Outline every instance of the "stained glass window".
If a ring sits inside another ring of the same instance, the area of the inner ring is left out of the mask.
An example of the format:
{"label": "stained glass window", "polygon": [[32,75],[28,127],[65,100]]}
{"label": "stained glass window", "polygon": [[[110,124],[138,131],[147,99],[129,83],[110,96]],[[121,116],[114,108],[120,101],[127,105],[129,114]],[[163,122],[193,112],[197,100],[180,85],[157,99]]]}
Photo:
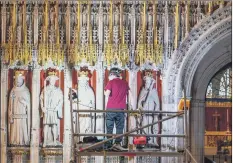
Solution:
{"label": "stained glass window", "polygon": [[206,94],[206,98],[218,98],[227,99],[231,99],[232,95],[232,70],[231,65],[229,65],[221,70],[217,73],[215,75],[211,80],[207,88]]}

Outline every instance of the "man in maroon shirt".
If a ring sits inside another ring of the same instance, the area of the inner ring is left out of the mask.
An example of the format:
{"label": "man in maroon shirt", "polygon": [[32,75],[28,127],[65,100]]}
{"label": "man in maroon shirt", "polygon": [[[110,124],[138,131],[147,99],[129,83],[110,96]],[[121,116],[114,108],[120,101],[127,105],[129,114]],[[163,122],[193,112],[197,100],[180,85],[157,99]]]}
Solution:
{"label": "man in maroon shirt", "polygon": [[[126,102],[127,96],[129,89],[128,83],[120,78],[120,74],[121,72],[120,70],[116,68],[112,68],[110,71],[109,77],[109,81],[106,86],[105,89],[105,94],[108,98],[107,106],[107,110],[122,110],[126,109]],[[123,133],[125,117],[123,112],[107,112],[106,115],[106,122],[107,134],[112,134],[113,132],[114,122],[116,126],[116,134],[121,134]],[[128,150],[120,146],[122,139],[123,138],[117,138],[116,140],[115,138],[115,143],[112,147],[112,149],[119,150]],[[110,141],[110,144],[107,145],[108,146],[112,145]]]}

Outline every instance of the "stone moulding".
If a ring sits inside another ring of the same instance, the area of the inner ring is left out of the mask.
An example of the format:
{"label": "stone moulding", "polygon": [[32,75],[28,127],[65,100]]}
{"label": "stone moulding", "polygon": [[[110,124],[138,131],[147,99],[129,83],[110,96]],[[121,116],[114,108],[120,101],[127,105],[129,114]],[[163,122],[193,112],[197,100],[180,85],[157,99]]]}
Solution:
{"label": "stone moulding", "polygon": [[43,148],[42,150],[41,148],[40,154],[46,156],[62,156],[63,154],[63,149],[61,148]]}
{"label": "stone moulding", "polygon": [[[186,83],[181,84],[190,86],[191,77],[193,76],[193,71],[196,70],[197,65],[193,65],[194,63],[198,64],[201,58],[205,55],[204,53],[200,54],[200,51],[205,51],[211,43],[215,42],[217,38],[231,31],[231,16],[232,6],[226,6],[225,8],[221,8],[217,10],[211,15],[207,17],[201,21],[194,27],[186,38],[181,44],[179,48],[172,54],[171,66],[169,68],[167,72],[167,76],[168,80],[166,84],[168,84],[168,89],[169,95],[173,99],[168,102],[175,103],[176,97],[182,94],[181,90],[177,84],[180,81],[179,78]],[[190,93],[190,88],[185,91]],[[217,26],[214,29],[213,26]]]}
{"label": "stone moulding", "polygon": [[14,155],[29,155],[30,153],[30,148],[26,147],[11,147],[8,149],[8,153]]}

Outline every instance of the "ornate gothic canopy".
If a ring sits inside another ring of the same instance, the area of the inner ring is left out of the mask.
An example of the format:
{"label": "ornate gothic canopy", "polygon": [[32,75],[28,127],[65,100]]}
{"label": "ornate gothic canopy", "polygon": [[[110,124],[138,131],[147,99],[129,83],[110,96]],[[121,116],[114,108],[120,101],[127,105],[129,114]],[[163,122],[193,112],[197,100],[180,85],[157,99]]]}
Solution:
{"label": "ornate gothic canopy", "polygon": [[128,1],[71,1],[34,1],[27,1],[2,1],[0,6],[1,14],[1,27],[3,35],[1,35],[1,46],[2,60],[4,64],[13,68],[20,67],[29,68],[38,65],[45,69],[52,67],[62,69],[66,63],[71,66],[77,68],[82,66],[95,67],[96,63],[103,63],[105,67],[117,66],[123,68],[131,68],[132,65],[141,66],[149,65],[151,69],[166,68],[167,62],[171,57],[172,52],[178,48],[180,44],[188,34],[192,27],[196,24],[203,18],[211,14],[214,10],[224,7],[228,1]]}

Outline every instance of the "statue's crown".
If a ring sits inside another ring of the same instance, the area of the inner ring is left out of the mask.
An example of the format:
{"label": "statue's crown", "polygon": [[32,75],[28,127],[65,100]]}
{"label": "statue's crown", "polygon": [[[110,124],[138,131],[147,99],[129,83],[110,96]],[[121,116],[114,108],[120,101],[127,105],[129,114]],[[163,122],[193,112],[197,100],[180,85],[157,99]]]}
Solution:
{"label": "statue's crown", "polygon": [[145,72],[145,76],[152,77],[153,79],[153,72],[149,70],[148,70],[146,71]]}
{"label": "statue's crown", "polygon": [[80,77],[87,77],[88,75],[88,71],[80,71],[79,74]]}
{"label": "statue's crown", "polygon": [[18,70],[16,70],[15,73],[15,77],[22,76],[24,76],[24,71]]}
{"label": "statue's crown", "polygon": [[57,76],[57,75],[56,71],[49,71],[48,74],[48,76],[53,76],[51,75],[56,76]]}

